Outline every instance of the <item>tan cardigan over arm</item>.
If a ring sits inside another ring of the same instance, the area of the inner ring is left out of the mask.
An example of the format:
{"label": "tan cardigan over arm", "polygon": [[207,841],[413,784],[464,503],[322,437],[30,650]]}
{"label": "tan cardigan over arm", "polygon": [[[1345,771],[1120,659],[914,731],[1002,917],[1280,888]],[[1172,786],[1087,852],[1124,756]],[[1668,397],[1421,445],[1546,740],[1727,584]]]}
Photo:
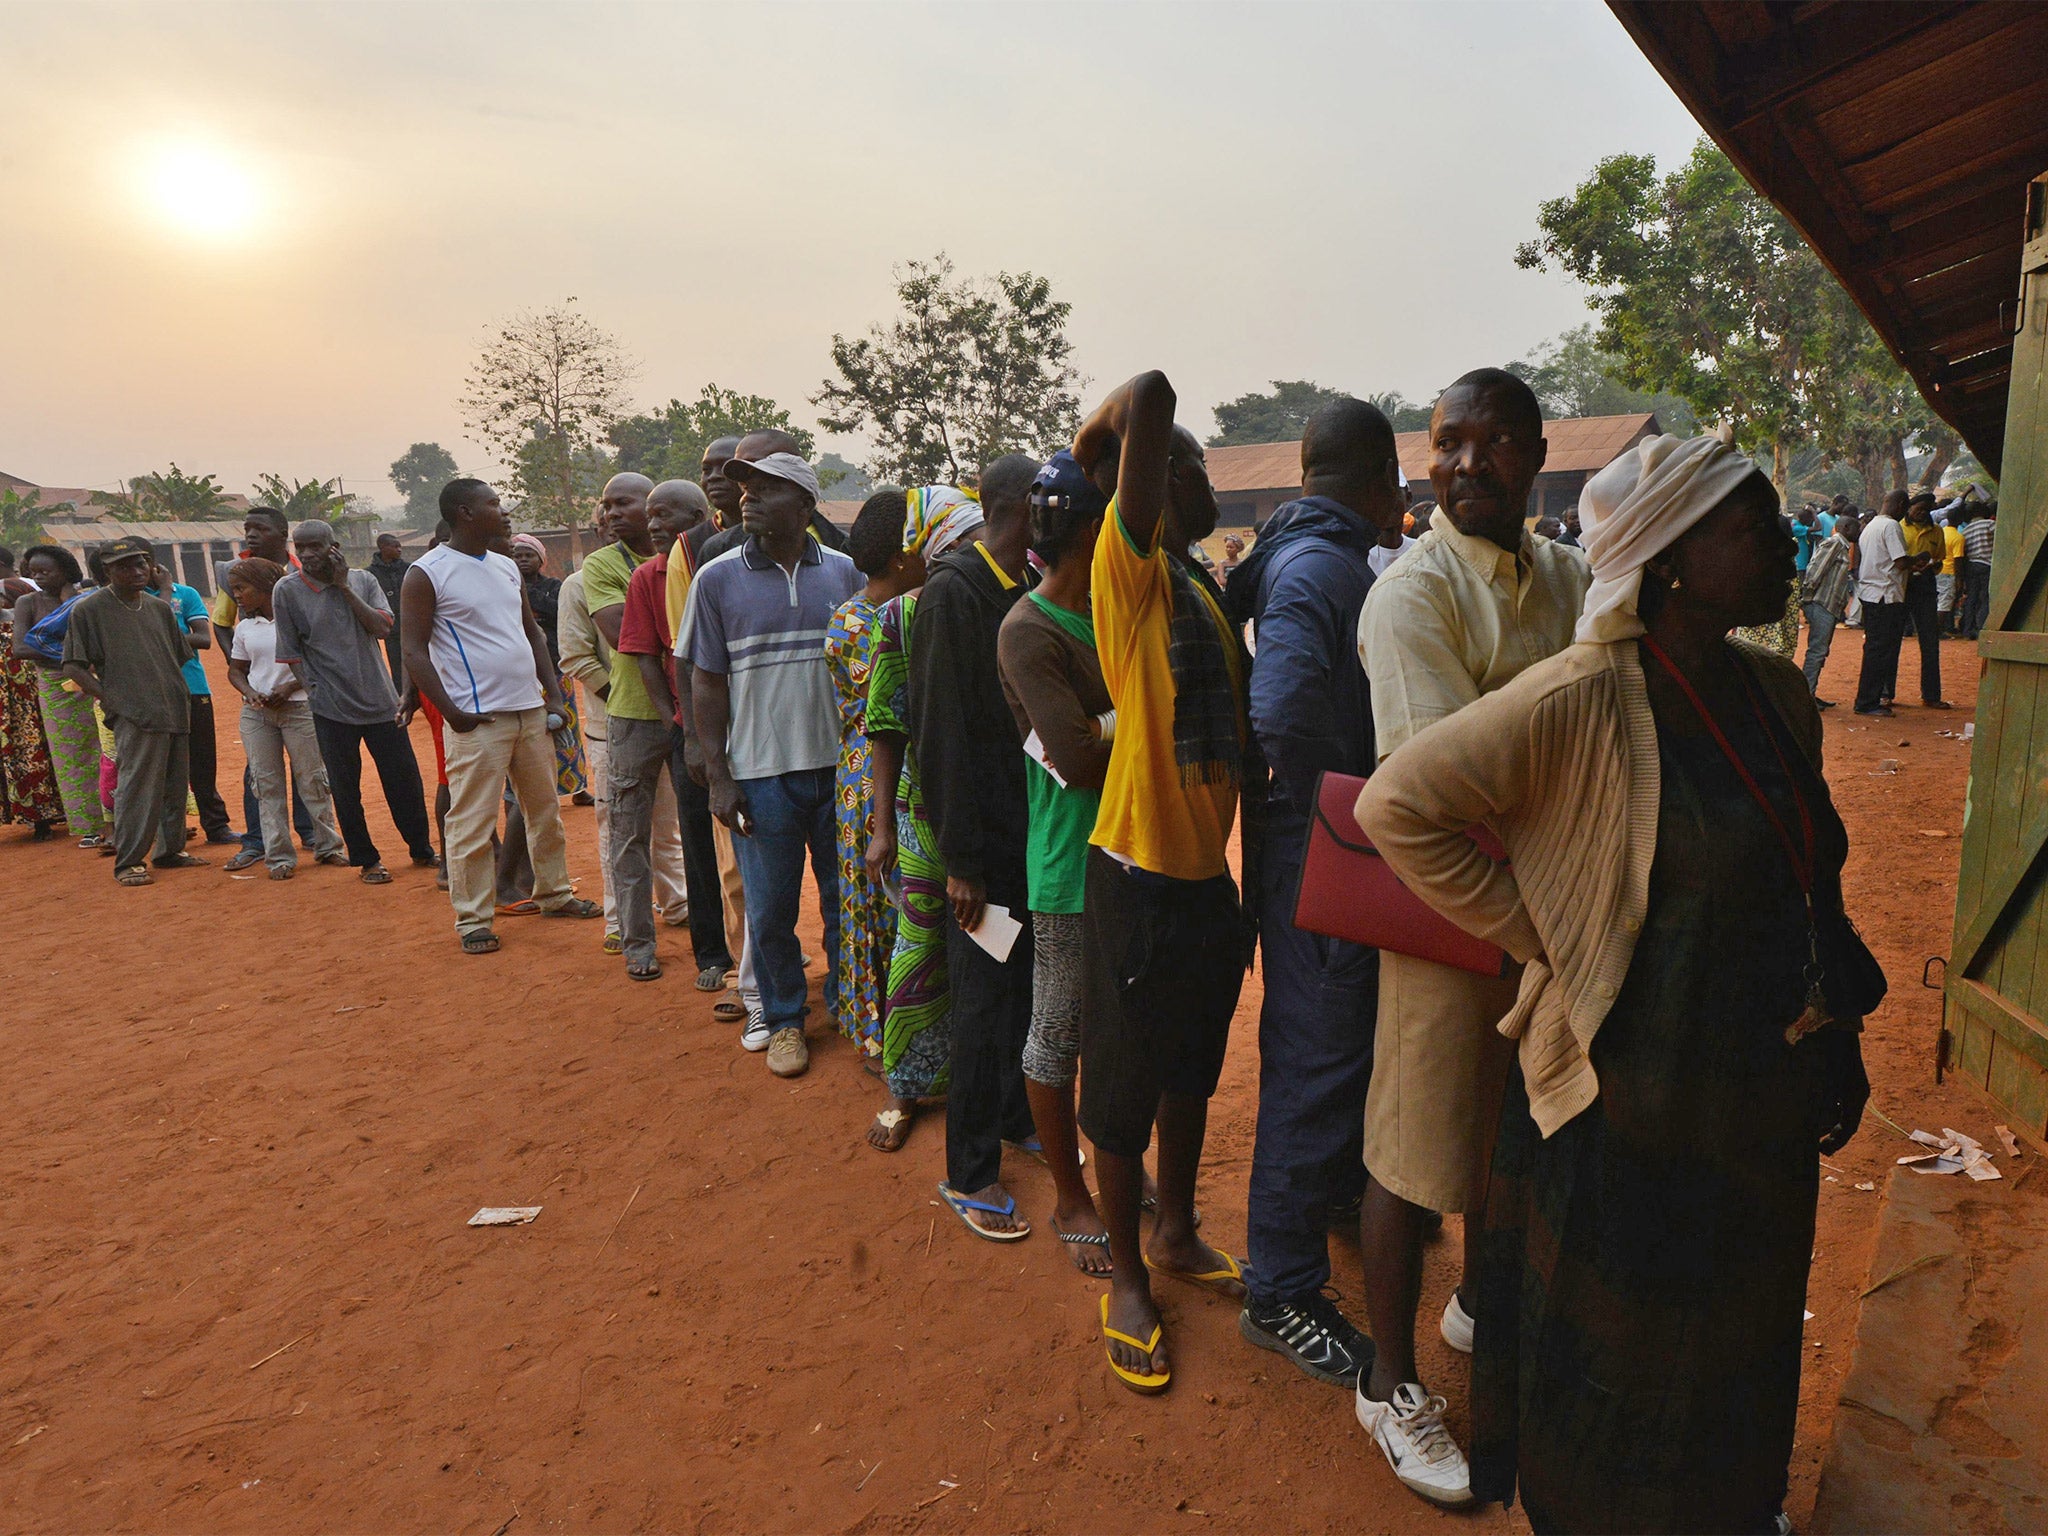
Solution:
{"label": "tan cardigan over arm", "polygon": [[[1417,735],[1382,764],[1359,798],[1356,818],[1398,876],[1423,900],[1468,931],[1500,944],[1526,966],[1515,1009],[1500,1024],[1502,1033],[1520,1039],[1520,1060],[1538,1127],[1546,1137],[1593,1102],[1599,1090],[1589,1058],[1592,1041],[1627,975],[1644,918],[1658,823],[1661,769],[1637,643],[1574,645]],[[1760,681],[1818,772],[1821,754],[1818,716],[1798,669],[1770,653],[1744,648]],[[1511,869],[1499,869],[1477,851],[1462,830],[1479,820],[1494,825],[1508,851]]]}

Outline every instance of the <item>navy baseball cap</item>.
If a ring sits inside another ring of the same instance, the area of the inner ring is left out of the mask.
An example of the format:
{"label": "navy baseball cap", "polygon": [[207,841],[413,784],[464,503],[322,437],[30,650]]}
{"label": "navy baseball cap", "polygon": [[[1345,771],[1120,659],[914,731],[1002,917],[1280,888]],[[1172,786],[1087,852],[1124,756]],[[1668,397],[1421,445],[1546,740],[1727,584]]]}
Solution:
{"label": "navy baseball cap", "polygon": [[1109,503],[1068,450],[1060,450],[1041,466],[1030,487],[1029,500],[1033,506],[1072,506],[1087,515],[1100,516],[1106,512]]}

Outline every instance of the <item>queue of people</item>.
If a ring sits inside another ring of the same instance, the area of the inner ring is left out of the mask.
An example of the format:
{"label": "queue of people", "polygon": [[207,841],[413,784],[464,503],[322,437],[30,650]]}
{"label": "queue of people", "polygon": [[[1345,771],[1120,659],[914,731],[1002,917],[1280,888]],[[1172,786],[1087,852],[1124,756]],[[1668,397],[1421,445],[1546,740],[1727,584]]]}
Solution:
{"label": "queue of people", "polygon": [[[316,859],[390,882],[363,821],[360,754],[367,747],[414,865],[444,865],[459,950],[489,955],[508,912],[593,920],[632,980],[659,981],[663,929],[688,932],[698,988],[779,1078],[809,1070],[810,963],[797,932],[808,884],[822,927],[821,1010],[884,1098],[866,1142],[900,1155],[943,1102],[943,1204],[976,1239],[1015,1245],[1035,1228],[1002,1166],[1015,1153],[1049,1165],[1056,1250],[1100,1292],[1098,1338],[1113,1379],[1145,1396],[1171,1388],[1176,1354],[1154,1287],[1163,1282],[1230,1298],[1244,1339],[1338,1389],[1400,1483],[1440,1506],[1520,1497],[1536,1530],[1775,1530],[1792,1446],[1820,1155],[1854,1134],[1866,1098],[1858,1031],[1883,989],[1840,893],[1846,837],[1821,769],[1818,663],[1859,587],[1871,642],[1941,610],[1891,589],[1933,568],[1847,517],[1785,519],[1754,463],[1715,438],[1648,438],[1596,476],[1555,540],[1523,517],[1546,448],[1540,406],[1521,379],[1490,367],[1460,377],[1434,406],[1428,516],[1414,531],[1391,425],[1374,405],[1344,398],[1319,410],[1302,437],[1302,489],[1217,576],[1194,553],[1219,516],[1202,451],[1156,371],[1110,391],[1060,453],[996,458],[969,485],[879,489],[844,536],[820,517],[818,475],[786,433],[711,444],[698,483],[614,476],[596,514],[603,546],[556,584],[483,481],[450,481],[435,547],[399,571],[350,572],[327,527],[257,513],[216,608],[251,771],[245,817],[273,879],[292,875],[294,794]],[[37,703],[51,770],[31,786],[42,827],[66,822],[131,885],[184,865],[193,650],[210,628],[167,595],[145,540],[108,545],[100,590],[54,547],[31,550],[16,600],[3,724]],[[1488,975],[1388,942],[1374,950],[1299,925],[1297,901],[1327,774],[1365,779],[1354,818],[1412,894],[1500,954]],[[1196,1200],[1209,1116],[1247,969],[1262,967],[1257,1123],[1242,1257],[1206,1237]],[[1419,1316],[1471,1361],[1469,1455],[1416,1355]],[[603,902],[575,894],[561,806],[576,766],[594,799]],[[1439,1311],[1423,1293],[1423,1245],[1449,1212],[1462,1218],[1463,1272]],[[1789,589],[1811,633],[1806,670],[1730,632],[1782,623]],[[406,723],[419,710],[433,726],[444,819],[438,854]],[[1331,1297],[1329,1240],[1355,1230],[1366,1276],[1362,1313]],[[117,735],[112,824],[93,794],[96,706]],[[1506,848],[1499,862],[1469,835],[1482,822]]]}

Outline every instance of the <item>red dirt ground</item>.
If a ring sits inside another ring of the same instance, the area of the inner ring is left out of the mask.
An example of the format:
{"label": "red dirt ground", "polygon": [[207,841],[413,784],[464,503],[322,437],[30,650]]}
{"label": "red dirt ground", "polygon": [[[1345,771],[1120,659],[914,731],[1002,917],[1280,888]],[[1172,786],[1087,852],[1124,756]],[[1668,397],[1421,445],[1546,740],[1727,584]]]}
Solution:
{"label": "red dirt ground", "polygon": [[[847,1046],[815,1026],[811,1074],[779,1083],[690,988],[686,944],[665,931],[666,979],[636,986],[600,950],[597,924],[507,920],[497,957],[459,956],[447,901],[419,871],[378,890],[310,865],[288,886],[192,870],[136,892],[115,888],[107,861],[5,829],[0,869],[16,898],[0,950],[0,1079],[10,1083],[0,1164],[0,1507],[15,1530],[544,1530],[1410,1530],[1448,1521],[1399,1489],[1352,1419],[1350,1400],[1241,1341],[1231,1304],[1164,1283],[1178,1381],[1163,1400],[1138,1400],[1109,1376],[1095,1329],[1096,1285],[1076,1277],[1044,1230],[1050,1179],[1021,1157],[1005,1171],[1041,1232],[1014,1248],[977,1242],[934,1203],[943,1132],[928,1123],[892,1158],[860,1140],[881,1097]],[[1923,958],[1948,950],[1968,747],[1936,736],[1973,718],[1905,708],[1893,723],[1856,721],[1845,707],[1828,716],[1830,777],[1852,835],[1849,900],[1893,982],[1867,1039],[1875,1105],[1905,1127],[1955,1125],[1994,1145],[1986,1101],[1931,1079],[1939,996],[1918,986]],[[1806,1519],[1866,1273],[1882,1178],[1896,1139],[1871,1120],[1823,1189],[1791,1514]],[[1211,1237],[1240,1252],[1257,1080],[1252,978],[1214,1114],[1201,1195]],[[1464,1369],[1428,1328],[1422,1363],[1463,1433]],[[573,861],[586,893],[598,888],[590,811],[568,808]],[[542,1204],[533,1226],[474,1231],[463,1222],[483,1204]],[[1454,1281],[1454,1239],[1432,1246],[1424,1315],[1432,1319]],[[1850,698],[1860,637],[1844,631],[1824,687]],[[1948,644],[1951,699],[1975,699],[1975,657]],[[1337,1242],[1336,1285],[1358,1306],[1356,1246]],[[241,755],[223,707],[222,784],[237,782]],[[1458,1529],[1525,1529],[1520,1518],[1492,1508]],[[1901,694],[1917,698],[1917,663],[1909,651]]]}

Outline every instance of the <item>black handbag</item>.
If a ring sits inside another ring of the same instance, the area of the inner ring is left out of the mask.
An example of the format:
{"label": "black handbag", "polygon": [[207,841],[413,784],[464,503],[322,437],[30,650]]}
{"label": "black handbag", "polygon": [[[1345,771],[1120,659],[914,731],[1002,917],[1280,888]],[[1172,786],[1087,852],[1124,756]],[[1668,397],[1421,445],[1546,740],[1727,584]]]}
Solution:
{"label": "black handbag", "polygon": [[1820,968],[1820,986],[1830,1014],[1839,1021],[1861,1019],[1874,1012],[1887,993],[1888,983],[1880,964],[1844,911],[1837,910],[1817,916],[1814,936],[1815,952]]}

